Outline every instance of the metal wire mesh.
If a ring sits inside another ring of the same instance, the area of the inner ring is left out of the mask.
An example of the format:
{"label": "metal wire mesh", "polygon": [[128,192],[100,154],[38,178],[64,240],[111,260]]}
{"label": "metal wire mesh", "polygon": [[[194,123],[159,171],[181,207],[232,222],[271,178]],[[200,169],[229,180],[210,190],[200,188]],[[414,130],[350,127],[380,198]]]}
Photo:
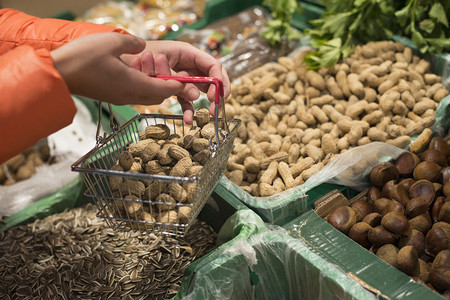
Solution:
{"label": "metal wire mesh", "polygon": [[[214,189],[220,178],[224,174],[227,161],[233,147],[233,143],[240,120],[232,119],[226,119],[229,130],[223,141],[196,176],[190,177],[177,177],[165,175],[157,175],[119,171],[112,169],[119,159],[120,153],[127,149],[129,145],[140,141],[140,134],[148,125],[166,124],[171,130],[171,134],[177,134],[183,137],[192,126],[184,123],[182,116],[151,114],[139,114],[115,131],[110,136],[106,137],[89,152],[72,165],[72,170],[80,173],[87,187],[85,195],[92,198],[98,207],[98,216],[104,218],[111,228],[122,230],[142,230],[182,237],[195,219]],[[175,202],[169,197],[160,195],[169,195],[168,188],[172,194],[181,185],[180,192],[186,200],[182,202]],[[219,123],[223,125],[224,119],[218,118]]]}

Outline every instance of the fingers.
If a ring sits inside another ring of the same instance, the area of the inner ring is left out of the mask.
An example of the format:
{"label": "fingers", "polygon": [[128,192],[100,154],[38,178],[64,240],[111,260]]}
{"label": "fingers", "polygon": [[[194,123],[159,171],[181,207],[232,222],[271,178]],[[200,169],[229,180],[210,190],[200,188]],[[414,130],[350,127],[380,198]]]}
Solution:
{"label": "fingers", "polygon": [[193,106],[192,102],[186,100],[181,97],[178,97],[178,102],[180,103],[183,113],[183,118],[185,123],[189,125],[193,124],[194,107]]}
{"label": "fingers", "polygon": [[[111,43],[115,43],[113,52],[117,57],[125,53],[130,54],[136,54],[142,52],[145,48],[145,40],[135,36],[126,34],[115,33],[111,33]],[[113,41],[113,36],[117,40]]]}
{"label": "fingers", "polygon": [[154,59],[155,67],[155,75],[171,75],[171,71],[167,57],[163,54],[157,54]]}
{"label": "fingers", "polygon": [[141,63],[142,69],[141,69],[143,73],[149,76],[155,76],[156,74],[154,58],[152,53],[148,51],[144,51],[141,56]]}
{"label": "fingers", "polygon": [[215,106],[216,106],[214,102],[212,102],[209,109],[210,114],[215,117]]}
{"label": "fingers", "polygon": [[131,67],[139,71],[141,70],[141,61],[140,57],[138,57],[136,56],[131,59],[129,63],[130,67]]}

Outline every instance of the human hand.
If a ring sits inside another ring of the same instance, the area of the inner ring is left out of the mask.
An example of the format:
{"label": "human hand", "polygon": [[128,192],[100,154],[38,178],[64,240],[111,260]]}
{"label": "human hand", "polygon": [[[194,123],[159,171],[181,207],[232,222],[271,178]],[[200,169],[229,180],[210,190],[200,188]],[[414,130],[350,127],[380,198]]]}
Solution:
{"label": "human hand", "polygon": [[[167,81],[162,79],[150,77],[146,73],[131,67],[119,57],[124,54],[139,54],[145,49],[145,41],[131,35],[116,33],[96,33],[76,39],[50,52],[56,68],[65,81],[71,93],[118,105],[133,104],[151,105],[160,103],[165,99],[173,95],[186,95],[189,99],[194,96],[190,93],[185,91],[185,84],[171,80]],[[166,58],[158,56],[154,59],[147,54],[142,55],[140,59],[144,72],[151,64],[152,71],[158,74],[171,75]]]}
{"label": "human hand", "polygon": [[[185,42],[173,41],[147,41],[145,49],[140,55],[123,55],[122,59],[133,67],[151,76],[158,75],[165,75],[169,74],[183,76],[206,76],[219,78],[223,83],[225,99],[230,95],[230,82],[227,74],[220,62],[210,55]],[[207,93],[208,99],[213,103],[210,107],[210,113],[214,116],[215,104],[214,106],[215,92],[215,86],[207,84],[186,84],[182,92],[177,94],[181,106],[183,111],[185,123],[191,124],[193,119],[193,108],[192,101],[197,99],[202,91]],[[171,69],[158,68],[153,67],[157,65],[166,66]]]}

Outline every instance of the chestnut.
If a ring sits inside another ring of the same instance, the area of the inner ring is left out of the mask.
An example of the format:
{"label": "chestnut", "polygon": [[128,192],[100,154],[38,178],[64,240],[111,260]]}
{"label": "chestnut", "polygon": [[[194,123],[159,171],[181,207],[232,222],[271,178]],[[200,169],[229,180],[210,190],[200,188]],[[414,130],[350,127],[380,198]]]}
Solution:
{"label": "chestnut", "polygon": [[423,161],[430,161],[435,163],[441,166],[445,166],[447,162],[446,161],[446,157],[440,151],[433,149],[428,149],[421,153],[420,156],[420,160]]}
{"label": "chestnut", "polygon": [[442,168],[441,171],[442,184],[444,185],[449,181],[450,177],[450,167],[444,167],[446,168]]}
{"label": "chestnut", "polygon": [[415,229],[411,229],[411,235],[403,237],[399,240],[398,245],[401,248],[405,246],[413,246],[416,250],[419,257],[420,257],[424,254],[425,248],[425,237],[423,233]]}
{"label": "chestnut", "polygon": [[439,221],[443,221],[449,223],[450,223],[450,202],[445,202],[442,206],[440,210],[439,217]]}
{"label": "chestnut", "polygon": [[441,196],[439,197],[437,197],[433,203],[432,207],[431,208],[431,216],[434,222],[435,220],[435,222],[439,221],[439,217],[440,211],[443,205],[446,201],[446,198],[445,198]]}
{"label": "chestnut", "polygon": [[428,149],[432,149],[436,150],[440,152],[446,157],[448,157],[450,154],[450,150],[449,146],[445,140],[441,137],[433,137],[430,142]]}
{"label": "chestnut", "polygon": [[409,220],[411,230],[414,229],[415,229],[425,234],[426,234],[432,225],[432,222],[431,217],[430,217],[428,212],[423,214],[422,214],[415,217]]}
{"label": "chestnut", "polygon": [[427,233],[425,237],[425,249],[426,253],[432,256],[437,255],[440,251],[445,250],[450,248],[450,224],[443,222],[436,222],[432,227]]}
{"label": "chestnut", "polygon": [[340,231],[345,234],[347,234],[352,226],[357,223],[356,222],[356,215],[354,211],[351,207],[347,206],[342,206],[337,208],[330,213],[327,218],[328,223]]}
{"label": "chestnut", "polygon": [[444,184],[443,189],[443,191],[442,189],[444,195],[446,196],[444,197],[449,197],[450,195],[450,181],[448,181]]}
{"label": "chestnut", "polygon": [[430,205],[434,199],[436,192],[435,194],[435,189],[431,181],[424,179],[422,179],[417,181],[410,187],[409,192],[410,198],[422,197],[426,199]]}
{"label": "chestnut", "polygon": [[359,244],[363,247],[367,249],[369,249],[372,245],[368,239],[368,233],[372,228],[370,225],[364,222],[359,222],[354,225],[353,225],[349,231],[348,236],[350,238]]}
{"label": "chestnut", "polygon": [[383,210],[381,214],[383,216],[390,212],[397,212],[401,214],[403,214],[405,213],[405,209],[403,205],[399,202],[394,200],[391,200],[391,201]]}
{"label": "chestnut", "polygon": [[437,163],[430,161],[421,161],[416,167],[413,172],[413,176],[415,180],[419,180],[424,179],[434,182],[439,181],[440,177],[441,168]]}
{"label": "chestnut", "polygon": [[367,202],[369,203],[373,203],[376,199],[381,198],[381,193],[380,189],[374,186],[372,186],[368,189],[367,194]]}
{"label": "chestnut", "polygon": [[442,184],[441,184],[437,182],[433,182],[433,184],[435,191],[436,194],[441,194],[442,188],[443,188]]}
{"label": "chestnut", "polygon": [[362,222],[364,222],[368,224],[372,227],[375,227],[381,224],[381,218],[382,218],[381,214],[377,213],[378,212],[374,212],[367,215],[363,218]]}
{"label": "chestnut", "polygon": [[429,205],[428,200],[422,197],[415,197],[417,198],[412,198],[406,205],[405,209],[405,213],[408,217],[409,218],[413,218],[428,211]]}
{"label": "chestnut", "polygon": [[383,187],[385,183],[389,181],[389,180],[393,180],[397,181],[399,178],[399,173],[397,167],[392,163],[388,162],[384,162],[377,165],[371,170],[370,175],[370,180],[371,184],[379,188]]}
{"label": "chestnut", "polygon": [[391,200],[387,198],[379,198],[373,202],[373,207],[374,211],[381,214],[385,208],[386,207],[389,205],[392,200]]}
{"label": "chestnut", "polygon": [[405,236],[409,235],[410,231],[410,225],[408,220],[405,215],[402,214],[394,211],[388,213],[384,216],[383,217],[381,221],[381,225],[387,230],[393,233],[400,235]]}
{"label": "chestnut", "polygon": [[399,251],[399,250],[395,245],[391,244],[386,244],[382,246],[376,251],[376,256],[393,266],[397,268],[397,255]]}
{"label": "chestnut", "polygon": [[381,247],[382,245],[389,244],[393,244],[396,240],[395,236],[390,232],[386,230],[383,226],[379,225],[369,230],[368,237],[369,241],[372,243],[375,248]]}
{"label": "chestnut", "polygon": [[392,194],[394,189],[396,186],[396,181],[394,180],[390,180],[384,184],[381,190],[381,197],[388,198],[392,198]]}
{"label": "chestnut", "polygon": [[351,203],[351,207],[355,212],[357,218],[357,222],[361,221],[366,215],[372,212],[372,208],[370,204],[365,201],[361,199],[357,199],[359,200],[356,200]]}
{"label": "chestnut", "polygon": [[450,289],[450,268],[446,268],[440,267],[442,268],[432,269],[430,272],[428,277],[429,281],[435,289],[436,288],[439,292],[443,292]]}
{"label": "chestnut", "polygon": [[446,291],[442,293],[442,296],[445,298],[443,299],[450,300],[450,289],[448,290],[446,290]]}
{"label": "chestnut", "polygon": [[394,163],[398,170],[400,177],[410,177],[416,167],[420,162],[420,161],[419,157],[415,154],[411,152],[404,152],[398,156]]}
{"label": "chestnut", "polygon": [[418,260],[419,264],[419,275],[420,279],[424,282],[428,282],[428,279],[429,273],[431,269],[429,264],[423,260],[419,258]]}
{"label": "chestnut", "polygon": [[409,193],[407,189],[404,187],[400,185],[395,185],[391,193],[391,199],[400,202],[404,207],[410,200]]}
{"label": "chestnut", "polygon": [[399,251],[397,255],[397,265],[398,269],[410,276],[417,276],[419,273],[419,266],[418,255],[414,247],[412,246],[403,246]]}
{"label": "chestnut", "polygon": [[400,181],[398,184],[399,186],[403,186],[407,190],[409,191],[410,187],[415,183],[415,180],[412,178],[405,178],[401,180]]}
{"label": "chestnut", "polygon": [[436,255],[436,256],[434,260],[433,259],[432,268],[435,269],[441,267],[443,267],[450,268],[450,249],[446,249],[441,251]]}

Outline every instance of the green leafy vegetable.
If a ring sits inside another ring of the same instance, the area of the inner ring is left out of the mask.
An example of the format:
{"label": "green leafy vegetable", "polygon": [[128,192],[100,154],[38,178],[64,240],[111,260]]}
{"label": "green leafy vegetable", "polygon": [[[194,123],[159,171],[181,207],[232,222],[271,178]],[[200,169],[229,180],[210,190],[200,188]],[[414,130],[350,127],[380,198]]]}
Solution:
{"label": "green leafy vegetable", "polygon": [[301,9],[296,0],[264,0],[263,5],[269,6],[273,20],[267,22],[267,27],[262,33],[262,35],[267,41],[271,46],[277,46],[281,43],[284,38],[291,39],[300,38],[300,33],[293,28],[291,26],[292,17],[293,13],[297,12]]}
{"label": "green leafy vegetable", "polygon": [[440,53],[445,50],[450,50],[449,43],[450,33],[447,14],[450,14],[450,2],[447,0],[431,0],[426,1],[420,0],[408,0],[405,7],[395,13],[399,24],[405,29],[398,33],[410,38],[422,53]]}
{"label": "green leafy vegetable", "polygon": [[326,8],[322,18],[310,22],[315,27],[305,32],[311,36],[311,45],[317,49],[305,57],[306,63],[313,69],[332,66],[341,59],[351,55],[356,44],[380,40],[389,39],[395,34],[410,38],[422,53],[439,53],[450,50],[450,33],[448,21],[450,14],[450,1],[444,0],[322,0]]}
{"label": "green leafy vegetable", "polygon": [[310,68],[316,69],[322,67],[328,67],[333,65],[341,59],[351,54],[357,42],[364,43],[373,40],[378,40],[385,39],[392,34],[392,29],[396,27],[394,12],[393,0],[323,0],[326,6],[326,10],[321,19],[310,22],[316,27],[305,32],[310,35],[313,41],[320,41],[318,47],[312,42],[311,44],[319,50],[308,54],[305,59]]}

